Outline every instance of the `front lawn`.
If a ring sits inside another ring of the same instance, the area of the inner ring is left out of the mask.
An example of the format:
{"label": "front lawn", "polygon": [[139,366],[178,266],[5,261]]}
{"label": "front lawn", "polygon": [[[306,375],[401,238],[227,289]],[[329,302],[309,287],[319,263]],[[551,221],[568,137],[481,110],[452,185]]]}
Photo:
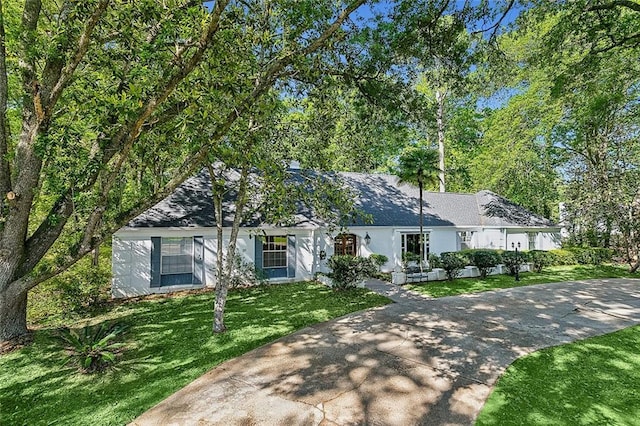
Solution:
{"label": "front lawn", "polygon": [[494,389],[478,418],[476,425],[640,425],[640,325],[609,334],[574,343],[546,349],[517,360],[507,370]]}
{"label": "front lawn", "polygon": [[299,283],[233,291],[229,294],[225,319],[229,332],[213,336],[211,332],[213,293],[209,293],[121,304],[91,322],[117,319],[131,326],[125,338],[129,348],[123,355],[119,370],[96,376],[79,375],[72,367],[63,367],[64,355],[53,335],[53,329],[36,330],[33,345],[0,357],[0,393],[1,423],[27,425],[72,424],[119,425],[125,424],[218,364],[308,325],[324,321],[356,311],[389,303],[388,299],[363,289],[338,292],[314,283]]}
{"label": "front lawn", "polygon": [[608,265],[572,265],[570,266],[561,266],[549,267],[540,273],[529,272],[521,273],[519,282],[515,281],[514,276],[504,275],[491,275],[485,279],[473,278],[456,279],[452,281],[441,281],[425,283],[408,284],[406,287],[432,297],[453,296],[468,293],[472,293],[507,288],[547,283],[602,278],[610,278],[633,277],[640,278],[640,274],[630,274],[627,268]]}

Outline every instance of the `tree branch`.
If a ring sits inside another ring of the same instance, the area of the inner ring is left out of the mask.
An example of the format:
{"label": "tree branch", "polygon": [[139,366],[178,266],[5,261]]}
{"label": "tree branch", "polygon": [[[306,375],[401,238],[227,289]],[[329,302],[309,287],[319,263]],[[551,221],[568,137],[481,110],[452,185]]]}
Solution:
{"label": "tree branch", "polygon": [[640,12],[640,4],[630,0],[614,0],[607,3],[587,5],[586,10],[587,11],[612,10],[619,7],[626,8],[636,12]]}
{"label": "tree branch", "polygon": [[510,1],[503,13],[496,23],[489,27],[484,29],[482,29],[472,32],[472,35],[474,35],[490,31],[494,31],[493,32],[489,38],[493,39],[495,35],[495,30],[500,26],[502,22],[505,18],[508,13],[513,7],[515,3],[515,0],[510,0]]}
{"label": "tree branch", "polygon": [[[125,127],[115,139],[115,146],[100,159],[102,164],[107,164],[116,153],[119,157],[110,173],[106,176],[100,192],[100,200],[96,203],[96,207],[89,216],[87,220],[78,252],[86,252],[94,238],[94,234],[104,214],[109,194],[117,178],[133,144],[138,137],[146,121],[161,103],[165,101],[177,86],[198,64],[218,29],[222,13],[228,4],[228,0],[217,3],[211,14],[211,21],[199,39],[198,48],[190,58],[186,66],[180,69],[165,83],[159,96],[148,99],[136,118],[129,126]],[[55,241],[63,229],[50,228],[43,231],[44,236],[39,234],[38,238]],[[83,187],[87,188],[94,185],[100,173],[101,167],[95,172],[91,174]],[[62,203],[64,196],[58,199],[57,203]],[[68,211],[65,221],[72,212]],[[185,169],[191,171],[191,168]]]}
{"label": "tree branch", "polygon": [[640,31],[631,35],[618,40],[617,40],[610,34],[609,37],[611,42],[608,46],[591,50],[592,53],[595,54],[605,53],[618,47],[622,47],[626,45],[630,42],[634,42],[636,47],[640,42]]}
{"label": "tree branch", "polygon": [[48,97],[46,106],[45,115],[46,119],[50,118],[56,103],[64,89],[80,63],[83,59],[89,47],[93,31],[105,12],[111,0],[100,0],[94,11],[89,18],[78,40],[78,44],[70,62],[63,68],[57,81],[53,86]]}
{"label": "tree branch", "polygon": [[6,48],[4,22],[4,12],[0,1],[0,218],[3,217],[3,208],[5,201],[6,194],[11,190],[11,177],[10,168],[8,160],[8,134],[6,113],[8,98],[8,83],[6,63]]}
{"label": "tree branch", "polygon": [[73,211],[73,203],[71,193],[66,193],[56,201],[45,219],[34,233],[29,237],[25,243],[25,257],[18,272],[19,277],[23,276],[33,269],[44,256],[55,242],[61,233]]}

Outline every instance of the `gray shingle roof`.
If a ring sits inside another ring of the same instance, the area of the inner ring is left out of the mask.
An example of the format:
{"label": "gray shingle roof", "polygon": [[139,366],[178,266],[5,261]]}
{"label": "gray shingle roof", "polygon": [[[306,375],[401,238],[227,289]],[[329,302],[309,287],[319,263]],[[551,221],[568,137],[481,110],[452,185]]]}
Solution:
{"label": "gray shingle roof", "polygon": [[[501,227],[538,227],[555,226],[551,221],[536,215],[500,196],[490,191],[481,191],[475,194],[454,193],[424,192],[424,227],[448,226],[469,227],[496,226]],[[398,178],[393,175],[353,173],[324,174],[324,176],[338,176],[357,196],[356,205],[373,218],[372,226],[417,226],[419,211],[419,189],[409,184],[398,184]],[[131,221],[127,226],[133,228],[160,227],[214,227],[215,222],[209,177],[207,171],[204,170],[197,175],[187,180],[165,199]],[[323,222],[315,218],[310,210],[301,206],[294,221],[296,227],[309,227],[322,226]],[[233,215],[232,191],[225,199],[225,211],[224,226],[231,226]],[[242,226],[254,227],[260,225],[260,221],[255,218]],[[293,179],[300,178],[301,170],[290,170]],[[237,173],[232,173],[230,177],[237,179]]]}

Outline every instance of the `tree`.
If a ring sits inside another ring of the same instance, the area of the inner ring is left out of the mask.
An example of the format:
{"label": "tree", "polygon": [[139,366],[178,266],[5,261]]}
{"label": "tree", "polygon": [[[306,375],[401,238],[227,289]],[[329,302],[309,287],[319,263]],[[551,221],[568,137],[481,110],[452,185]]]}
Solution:
{"label": "tree", "polygon": [[640,242],[637,221],[638,191],[637,186],[640,152],[637,135],[638,101],[638,44],[640,29],[640,9],[634,2],[597,0],[568,2],[538,2],[527,7],[511,29],[496,39],[500,54],[492,57],[488,73],[495,78],[488,86],[507,96],[507,100],[487,113],[480,146],[473,162],[472,176],[475,184],[487,183],[490,188],[548,217],[560,200],[563,205],[562,217],[571,232],[568,242],[572,244],[615,247],[635,270],[639,265]]}
{"label": "tree", "polygon": [[[314,63],[309,57],[332,46],[349,16],[364,0],[340,4],[333,2],[302,2],[292,9],[287,2],[235,2],[219,0],[206,9],[199,1],[179,0],[138,3],[102,0],[57,3],[27,0],[21,6],[13,0],[0,5],[0,251],[0,340],[7,340],[26,333],[26,303],[28,290],[69,267],[138,213],[162,199],[201,166],[214,146],[226,137],[236,120],[250,110],[277,82],[294,75],[299,67]],[[202,94],[215,95],[219,103],[206,145],[187,131],[193,115],[198,115]],[[203,75],[212,77],[210,86],[201,86]],[[173,128],[172,132],[159,134],[161,129]]]}
{"label": "tree", "polygon": [[419,191],[419,222],[420,232],[419,241],[420,267],[422,272],[424,259],[423,214],[423,190],[426,185],[436,185],[438,182],[438,177],[440,170],[437,165],[439,160],[439,154],[437,150],[430,149],[423,145],[416,145],[405,148],[399,157],[396,172],[400,183],[406,183],[417,184]]}
{"label": "tree", "polygon": [[316,168],[337,171],[350,171],[361,172],[386,171],[389,159],[395,156],[404,144],[408,136],[408,131],[400,113],[378,105],[348,84],[334,79],[317,85],[307,92],[307,96],[301,99],[293,97],[286,99],[290,110],[281,123],[282,135],[288,141],[288,149],[292,156],[300,161],[302,168]]}

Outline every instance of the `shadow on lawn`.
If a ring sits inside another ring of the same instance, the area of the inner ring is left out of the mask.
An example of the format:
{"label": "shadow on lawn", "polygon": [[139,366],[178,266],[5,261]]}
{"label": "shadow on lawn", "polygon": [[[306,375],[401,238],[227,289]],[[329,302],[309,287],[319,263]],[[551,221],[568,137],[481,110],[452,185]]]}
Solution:
{"label": "shadow on lawn", "polygon": [[141,423],[182,418],[181,407],[189,407],[187,411],[214,423],[225,424],[258,424],[267,420],[274,424],[285,422],[300,424],[324,419],[339,424],[472,424],[492,386],[511,362],[521,356],[538,349],[620,329],[640,322],[640,299],[638,285],[628,281],[609,285],[579,284],[555,288],[522,288],[496,293],[430,300],[411,299],[379,309],[351,315],[339,320],[314,326],[260,348],[250,354],[233,360],[173,396],[170,403],[163,404],[146,414]]}
{"label": "shadow on lawn", "polygon": [[638,401],[640,376],[640,327],[632,327],[611,335],[592,338],[575,345],[551,348],[516,361],[501,380],[478,419],[477,425],[544,424],[636,424],[640,416],[640,405]]}
{"label": "shadow on lawn", "polygon": [[[35,344],[0,360],[0,403],[3,408],[3,420],[11,424],[46,424],[55,421],[66,424],[124,424],[219,363],[227,360],[308,324],[326,319],[329,310],[346,313],[344,305],[370,300],[371,296],[345,297],[341,306],[341,296],[308,283],[288,286],[240,290],[229,293],[226,321],[230,331],[222,335],[212,335],[213,293],[125,304],[115,309],[110,318],[130,325],[125,337],[128,347],[118,365],[120,369],[101,376],[85,376],[78,374],[72,369],[63,367],[64,353],[53,337],[53,329],[37,330]],[[9,368],[19,374],[12,375]]]}

